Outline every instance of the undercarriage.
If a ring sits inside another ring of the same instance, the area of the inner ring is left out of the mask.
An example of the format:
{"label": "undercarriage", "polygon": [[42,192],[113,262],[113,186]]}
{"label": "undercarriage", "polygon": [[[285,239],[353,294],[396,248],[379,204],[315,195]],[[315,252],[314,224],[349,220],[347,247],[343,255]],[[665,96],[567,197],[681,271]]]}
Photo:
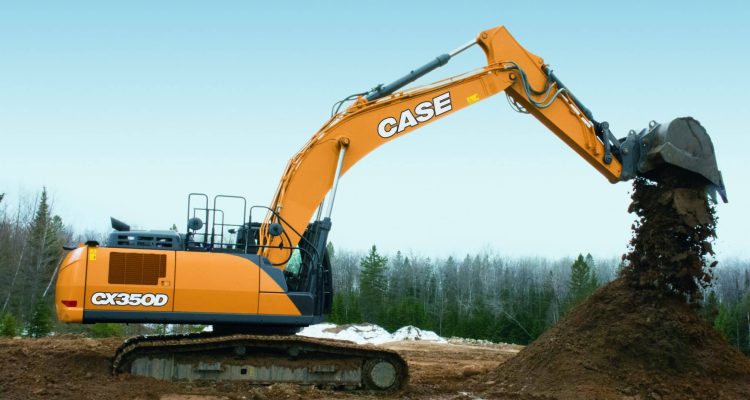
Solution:
{"label": "undercarriage", "polygon": [[395,352],[368,345],[359,345],[293,335],[220,334],[211,332],[183,335],[141,336],[130,338],[119,347],[113,361],[112,368],[113,374],[126,373],[166,380],[226,380],[245,381],[257,384],[289,383],[312,385],[352,390],[363,389],[382,391],[393,391],[401,389],[408,382],[408,366],[402,357]]}

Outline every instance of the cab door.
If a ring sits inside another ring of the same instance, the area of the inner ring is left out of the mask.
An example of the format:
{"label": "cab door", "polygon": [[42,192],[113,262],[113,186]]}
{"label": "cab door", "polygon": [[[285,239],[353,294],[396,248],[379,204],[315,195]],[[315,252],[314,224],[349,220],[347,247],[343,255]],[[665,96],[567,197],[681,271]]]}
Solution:
{"label": "cab door", "polygon": [[174,299],[175,251],[117,248],[88,247],[85,298],[85,309],[100,311],[134,311],[169,312],[173,310]]}

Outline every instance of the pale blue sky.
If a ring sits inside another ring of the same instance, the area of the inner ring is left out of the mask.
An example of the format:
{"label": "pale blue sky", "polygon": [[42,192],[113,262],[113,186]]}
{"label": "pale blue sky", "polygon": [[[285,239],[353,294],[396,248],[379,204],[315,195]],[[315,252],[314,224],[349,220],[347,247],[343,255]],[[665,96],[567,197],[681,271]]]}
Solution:
{"label": "pale blue sky", "polygon": [[[748,257],[748,183],[747,72],[750,11],[744,1],[686,2],[682,1],[568,2],[284,2],[94,1],[0,2],[0,189],[12,199],[47,186],[63,219],[77,230],[107,230],[110,214],[143,228],[183,227],[187,192],[238,194],[254,204],[268,205],[286,162],[329,116],[331,104],[343,97],[392,80],[496,25],[506,25],[521,44],[544,59],[600,120],[608,120],[618,137],[654,121],[689,115],[701,121],[713,138],[732,203],[719,206],[719,250],[722,255]],[[342,180],[334,208],[332,242],[348,249],[364,249],[374,243],[388,251],[402,250],[440,256],[490,249],[503,254],[562,256],[586,252],[609,256],[623,253],[630,235],[629,183],[610,184],[533,118],[511,112],[502,94],[383,147],[352,169]],[[425,83],[483,66],[484,55],[475,47],[421,81]]]}

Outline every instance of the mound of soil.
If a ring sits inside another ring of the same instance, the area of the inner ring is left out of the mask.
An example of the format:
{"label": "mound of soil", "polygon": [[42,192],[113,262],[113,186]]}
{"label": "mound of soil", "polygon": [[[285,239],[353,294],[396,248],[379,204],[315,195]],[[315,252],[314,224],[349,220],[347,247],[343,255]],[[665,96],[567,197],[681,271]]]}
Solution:
{"label": "mound of soil", "polygon": [[495,386],[488,394],[501,397],[514,393],[559,399],[750,399],[750,359],[732,347],[687,304],[677,295],[659,298],[655,292],[648,295],[635,291],[621,278],[601,289],[577,307],[564,319],[516,356],[500,366],[489,378],[495,381]]}
{"label": "mound of soil", "polygon": [[494,397],[506,397],[514,394],[522,398],[585,399],[750,399],[750,359],[732,347],[696,313],[702,288],[710,285],[713,265],[711,241],[715,236],[715,218],[712,206],[708,203],[703,181],[681,171],[666,170],[653,181],[643,178],[635,179],[630,211],[638,216],[628,254],[623,257],[625,265],[619,278],[601,289],[577,307],[565,318],[512,359],[502,365],[488,377],[495,386],[487,392]]}

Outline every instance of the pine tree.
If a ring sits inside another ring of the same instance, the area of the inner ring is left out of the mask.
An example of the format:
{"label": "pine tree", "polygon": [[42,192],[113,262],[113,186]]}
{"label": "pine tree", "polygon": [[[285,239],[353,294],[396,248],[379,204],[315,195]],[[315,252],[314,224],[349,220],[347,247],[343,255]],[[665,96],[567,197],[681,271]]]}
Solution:
{"label": "pine tree", "polygon": [[714,325],[719,311],[719,304],[718,299],[714,290],[711,290],[708,295],[701,310],[701,315],[710,323],[708,324]]}
{"label": "pine tree", "polygon": [[361,302],[360,306],[362,316],[366,322],[377,323],[379,314],[382,309],[386,291],[386,272],[387,258],[379,255],[374,244],[367,256],[360,260],[361,276]]}
{"label": "pine tree", "polygon": [[585,257],[585,262],[589,268],[590,274],[589,285],[588,285],[586,297],[591,294],[598,289],[599,285],[598,278],[596,272],[596,265],[594,260],[591,254],[587,254],[586,259]]}
{"label": "pine tree", "polygon": [[736,305],[736,318],[737,330],[736,328],[737,336],[738,348],[746,354],[750,354],[750,291],[747,291],[744,295],[742,301]]}
{"label": "pine tree", "polygon": [[569,291],[566,303],[568,311],[569,310],[595,291],[598,286],[598,280],[588,264],[586,262],[580,253],[575,261],[571,266],[571,274],[569,284]]}
{"label": "pine tree", "polygon": [[332,242],[328,242],[326,248],[326,250],[330,259],[333,260],[335,256],[335,251],[334,246]]}
{"label": "pine tree", "polygon": [[30,253],[26,282],[24,282],[23,292],[27,295],[26,300],[28,315],[34,316],[41,293],[49,280],[60,259],[64,239],[63,234],[64,228],[60,216],[52,215],[46,188],[43,188],[34,218],[31,222],[28,246]]}
{"label": "pine tree", "polygon": [[9,313],[5,314],[0,322],[0,336],[4,336],[11,337],[17,336],[19,332],[18,326],[18,322],[12,314]]}
{"label": "pine tree", "polygon": [[739,304],[726,304],[722,303],[719,307],[719,311],[714,323],[715,328],[726,338],[728,342],[740,350],[742,349],[742,329],[739,323],[741,313]]}
{"label": "pine tree", "polygon": [[118,337],[123,336],[123,325],[115,323],[97,323],[90,327],[91,336],[99,338],[110,337]]}
{"label": "pine tree", "polygon": [[344,293],[334,293],[331,311],[327,319],[329,321],[336,324],[341,324],[345,323],[345,314]]}
{"label": "pine tree", "polygon": [[51,312],[48,304],[42,299],[40,299],[34,308],[34,312],[28,327],[28,335],[36,338],[46,336],[52,332],[53,324]]}

